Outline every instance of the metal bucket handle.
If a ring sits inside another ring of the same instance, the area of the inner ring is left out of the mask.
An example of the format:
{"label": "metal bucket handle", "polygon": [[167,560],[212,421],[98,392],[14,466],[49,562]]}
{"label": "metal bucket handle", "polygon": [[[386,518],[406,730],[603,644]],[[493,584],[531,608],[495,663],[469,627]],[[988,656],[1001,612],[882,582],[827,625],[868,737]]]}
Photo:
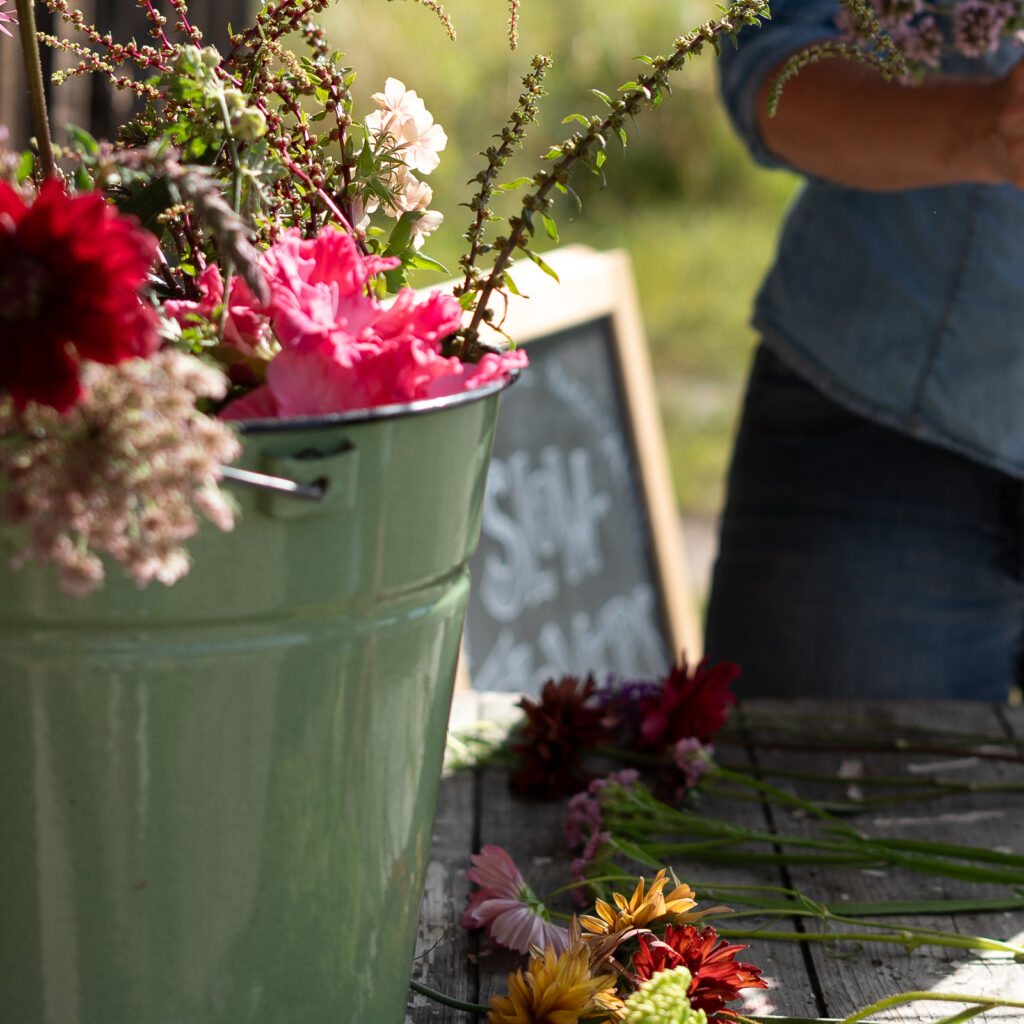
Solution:
{"label": "metal bucket handle", "polygon": [[358,452],[351,442],[344,440],[339,445],[336,441],[328,451],[305,447],[301,452],[286,454],[264,449],[260,454],[258,471],[229,466],[220,467],[223,479],[259,490],[257,506],[261,512],[274,518],[291,519],[313,515],[327,515],[352,510],[357,490]]}
{"label": "metal bucket handle", "polygon": [[221,466],[220,471],[223,479],[262,490],[316,502],[322,501],[327,489],[327,482],[321,479],[312,483],[303,483],[283,477],[247,470],[230,466]]}

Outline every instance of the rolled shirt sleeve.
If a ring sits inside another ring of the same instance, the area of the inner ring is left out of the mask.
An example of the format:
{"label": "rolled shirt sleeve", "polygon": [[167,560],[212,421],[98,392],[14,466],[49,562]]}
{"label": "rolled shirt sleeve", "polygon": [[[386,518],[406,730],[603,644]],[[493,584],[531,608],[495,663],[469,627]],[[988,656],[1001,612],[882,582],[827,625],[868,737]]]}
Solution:
{"label": "rolled shirt sleeve", "polygon": [[771,7],[772,16],[758,27],[746,27],[738,34],[738,46],[725,42],[718,63],[721,93],[735,130],[757,162],[767,166],[796,169],[775,155],[766,147],[757,127],[757,97],[764,80],[786,57],[814,42],[840,35],[834,20],[840,6],[834,0],[773,0]]}

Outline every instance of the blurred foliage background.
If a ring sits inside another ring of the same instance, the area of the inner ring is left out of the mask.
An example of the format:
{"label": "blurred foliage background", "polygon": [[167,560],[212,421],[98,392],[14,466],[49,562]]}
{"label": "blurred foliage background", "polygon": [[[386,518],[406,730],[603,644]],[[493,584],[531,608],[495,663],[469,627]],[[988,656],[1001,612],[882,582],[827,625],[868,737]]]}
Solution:
{"label": "blurred foliage background", "polygon": [[[633,260],[680,508],[685,515],[712,516],[719,510],[733,429],[755,334],[748,324],[751,300],[769,260],[778,223],[797,182],[791,175],[756,168],[733,136],[718,98],[713,52],[708,51],[674,78],[671,98],[639,119],[625,151],[612,142],[606,167],[608,187],[584,170],[572,184],[584,199],[582,213],[568,202],[554,211],[560,241],[538,240],[537,249],[572,243],[629,250]],[[427,178],[434,190],[433,207],[445,213],[445,222],[426,249],[455,273],[470,212],[461,206],[472,195],[466,183],[483,165],[478,155],[504,123],[515,104],[532,54],[553,56],[540,118],[509,176],[531,173],[547,148],[572,130],[561,122],[570,113],[599,113],[604,107],[588,90],[596,87],[609,94],[641,70],[634,56],[667,54],[674,38],[719,13],[711,0],[632,0],[628,5],[607,0],[522,0],[517,51],[510,52],[507,36],[508,4],[503,0],[450,0],[446,5],[458,35],[451,42],[434,13],[411,0],[348,0],[330,7],[321,18],[332,45],[343,51],[359,74],[355,87],[360,115],[371,110],[370,97],[390,74],[417,91],[450,138],[439,168]],[[422,271],[416,285],[429,286],[433,275]]]}

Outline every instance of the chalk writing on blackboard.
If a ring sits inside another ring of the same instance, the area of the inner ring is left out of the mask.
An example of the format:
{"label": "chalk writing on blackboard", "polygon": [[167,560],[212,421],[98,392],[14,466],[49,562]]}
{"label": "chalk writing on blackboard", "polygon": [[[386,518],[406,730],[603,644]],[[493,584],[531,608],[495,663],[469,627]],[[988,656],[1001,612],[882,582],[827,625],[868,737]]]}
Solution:
{"label": "chalk writing on blackboard", "polygon": [[667,626],[660,606],[647,519],[619,383],[609,317],[601,317],[529,343],[530,367],[504,396],[484,502],[481,543],[471,564],[472,588],[465,637],[472,686],[479,689],[537,692],[546,680],[568,674],[652,678],[663,673],[671,660]]}

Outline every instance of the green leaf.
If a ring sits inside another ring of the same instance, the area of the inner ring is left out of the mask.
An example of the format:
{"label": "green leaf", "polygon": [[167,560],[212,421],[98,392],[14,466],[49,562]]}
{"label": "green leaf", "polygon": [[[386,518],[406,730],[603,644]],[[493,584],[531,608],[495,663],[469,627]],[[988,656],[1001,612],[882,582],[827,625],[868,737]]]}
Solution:
{"label": "green leaf", "polygon": [[450,274],[445,265],[421,252],[413,250],[405,261],[407,266],[412,269],[427,269],[434,270],[447,275]]}
{"label": "green leaf", "polygon": [[557,186],[560,191],[574,201],[577,215],[583,210],[583,204],[580,197],[571,186],[566,183],[560,183]]}
{"label": "green leaf", "polygon": [[541,213],[541,217],[548,237],[557,243],[559,240],[555,222],[551,217],[544,213]]}
{"label": "green leaf", "polygon": [[140,189],[119,200],[116,204],[122,213],[131,214],[138,218],[144,228],[159,234],[158,218],[165,210],[175,204],[175,199],[171,196],[166,178],[158,178],[148,182]]}
{"label": "green leaf", "polygon": [[16,176],[19,183],[23,182],[31,176],[34,163],[34,157],[31,151],[24,151],[18,165]]}
{"label": "green leaf", "polygon": [[65,128],[75,148],[80,150],[91,156],[95,156],[99,151],[99,145],[96,139],[86,130],[72,124],[66,124]]}
{"label": "green leaf", "polygon": [[533,184],[533,179],[529,177],[521,177],[510,182],[496,185],[493,190],[496,194],[508,192],[529,185]]}
{"label": "green leaf", "polygon": [[583,125],[584,127],[589,128],[589,119],[578,113],[574,113],[568,115],[562,119],[562,124],[566,124],[575,121]]}
{"label": "green leaf", "polygon": [[598,98],[602,100],[607,106],[612,106],[613,102],[607,94],[600,90],[595,88],[593,88],[589,91]]}
{"label": "green leaf", "polygon": [[656,870],[661,870],[665,866],[658,860],[652,857],[641,846],[619,836],[612,835],[611,843],[617,850],[630,859]]}
{"label": "green leaf", "polygon": [[535,263],[538,267],[557,282],[559,282],[559,278],[556,272],[536,253],[529,249],[524,249],[525,253],[531,261]]}
{"label": "green leaf", "polygon": [[384,255],[399,255],[404,251],[411,248],[412,232],[414,224],[423,216],[423,211],[408,211],[403,213],[390,233]]}

